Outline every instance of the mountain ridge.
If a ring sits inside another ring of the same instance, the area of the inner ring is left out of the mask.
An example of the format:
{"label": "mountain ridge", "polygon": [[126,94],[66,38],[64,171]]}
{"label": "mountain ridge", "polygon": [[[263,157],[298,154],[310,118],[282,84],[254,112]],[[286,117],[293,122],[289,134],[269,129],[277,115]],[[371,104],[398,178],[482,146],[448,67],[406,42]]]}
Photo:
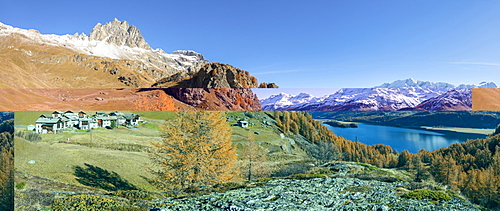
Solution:
{"label": "mountain ridge", "polygon": [[385,110],[389,111],[394,110],[471,110],[472,106],[472,100],[471,89],[437,89],[408,87],[406,88],[343,88],[332,94],[321,97],[315,97],[309,94],[302,93],[297,95],[293,95],[285,93],[276,94],[261,100],[263,110],[306,110],[310,111],[321,110],[325,111],[332,110]]}
{"label": "mountain ridge", "polygon": [[160,49],[152,49],[146,41],[138,28],[125,21],[120,21],[116,18],[111,22],[104,24],[99,23],[94,27],[89,36],[83,34],[65,35],[43,34],[35,30],[29,30],[13,27],[0,22],[0,77],[8,80],[0,81],[0,87],[5,88],[127,88],[144,88],[157,87],[168,88],[172,87],[185,88],[276,88],[275,83],[257,83],[257,79],[246,71],[218,63],[212,63],[206,59],[204,55],[191,50],[178,50],[169,54]]}
{"label": "mountain ridge", "polygon": [[443,82],[436,82],[416,80],[412,78],[408,78],[408,79],[401,80],[397,80],[390,83],[384,83],[381,85],[373,87],[376,88],[401,88],[405,87],[426,88],[431,88],[435,89],[450,88],[466,89],[473,88],[497,88],[497,85],[493,82],[487,82],[483,81],[477,85],[471,84],[461,84],[457,86],[454,85],[449,83]]}
{"label": "mountain ridge", "polygon": [[84,34],[64,35],[42,34],[35,30],[29,30],[17,28],[1,23],[0,24],[0,37],[18,36],[21,42],[54,46],[66,48],[81,54],[110,58],[111,59],[125,59],[138,61],[143,63],[147,66],[161,72],[171,75],[178,72],[195,72],[204,64],[209,62],[204,56],[191,50],[183,50],[170,54],[166,53],[161,49],[151,49],[142,36],[138,28],[130,25],[125,21],[119,21],[116,19],[112,22],[103,24],[97,24],[92,31],[89,36]]}

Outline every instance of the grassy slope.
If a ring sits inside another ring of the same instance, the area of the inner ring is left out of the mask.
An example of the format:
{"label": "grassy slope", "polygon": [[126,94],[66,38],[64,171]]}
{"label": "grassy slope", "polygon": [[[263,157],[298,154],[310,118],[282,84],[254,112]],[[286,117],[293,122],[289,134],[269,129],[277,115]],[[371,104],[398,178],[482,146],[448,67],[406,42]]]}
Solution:
{"label": "grassy slope", "polygon": [[[140,188],[153,191],[157,191],[157,189],[150,185],[143,177],[150,177],[144,170],[146,165],[150,161],[146,153],[130,152],[102,149],[90,148],[78,145],[43,142],[41,143],[32,143],[20,138],[16,138],[15,143],[15,150],[16,156],[15,165],[16,169],[29,174],[42,176],[59,181],[74,184],[78,184],[74,175],[73,166],[79,166],[84,167],[84,163],[86,163],[100,167],[109,171],[114,171],[126,180]],[[31,160],[35,160],[36,164],[27,164]]]}
{"label": "grassy slope", "polygon": [[[153,124],[139,126],[139,129],[129,129],[122,127],[113,130],[109,130],[101,128],[93,130],[92,134],[87,132],[76,133],[44,134],[41,142],[33,143],[17,137],[15,142],[16,158],[16,168],[21,171],[33,175],[37,175],[63,182],[74,184],[80,184],[75,180],[73,166],[83,166],[86,163],[100,167],[110,171],[115,171],[123,178],[143,189],[154,191],[158,191],[155,187],[151,186],[143,177],[149,177],[145,170],[149,159],[148,154],[144,152],[131,152],[115,150],[111,150],[103,148],[90,148],[85,146],[74,144],[56,143],[59,141],[69,141],[79,143],[97,143],[102,145],[131,144],[136,144],[146,146],[151,146],[151,141],[159,139],[160,132],[157,126],[163,124],[163,120],[145,119]],[[49,113],[50,112],[16,112],[16,125],[22,125],[33,124],[40,114]],[[27,164],[31,160],[35,160],[36,164]],[[95,113],[88,110],[88,114]],[[92,135],[92,142],[90,138]]]}
{"label": "grassy slope", "polygon": [[50,114],[54,111],[16,111],[15,114],[14,119],[15,117],[15,124],[16,126],[20,126],[35,125],[36,120],[38,119],[40,115],[45,114]]}
{"label": "grassy slope", "polygon": [[[35,143],[16,137],[16,169],[28,174],[36,175],[71,184],[79,185],[73,174],[73,166],[82,166],[86,163],[100,167],[110,171],[115,171],[123,178],[141,188],[152,191],[159,191],[147,182],[143,177],[149,177],[146,167],[149,160],[147,152],[131,152],[98,148],[92,148],[75,144],[59,143],[68,140],[74,143],[97,143],[101,145],[134,144],[150,147],[152,142],[160,140],[160,127],[166,119],[171,119],[175,117],[175,112],[141,111],[130,111],[140,115],[148,124],[140,125],[138,129],[129,129],[122,127],[112,130],[100,128],[92,131],[92,135],[87,132],[72,133],[68,132],[57,134],[42,134],[43,141]],[[263,124],[259,118],[267,116],[262,113],[260,117],[253,119],[249,117],[248,121],[252,124],[249,128],[243,128],[236,126],[231,126],[233,133],[231,137],[238,148],[238,151],[246,149],[244,144],[247,140],[248,134],[252,134],[256,141],[266,150],[278,150],[269,157],[268,161],[273,165],[303,159],[304,153],[296,149],[292,155],[281,150],[281,146],[288,146],[289,140],[281,138],[275,127]],[[40,114],[50,114],[51,112],[45,111],[33,112],[16,112],[16,126],[33,124]],[[236,124],[237,119],[245,117],[244,112],[228,112],[228,116],[233,116],[233,120],[228,124]],[[27,164],[31,160],[35,160],[36,164]],[[93,111],[86,111],[87,114],[93,114]],[[253,133],[258,131],[260,134]]]}

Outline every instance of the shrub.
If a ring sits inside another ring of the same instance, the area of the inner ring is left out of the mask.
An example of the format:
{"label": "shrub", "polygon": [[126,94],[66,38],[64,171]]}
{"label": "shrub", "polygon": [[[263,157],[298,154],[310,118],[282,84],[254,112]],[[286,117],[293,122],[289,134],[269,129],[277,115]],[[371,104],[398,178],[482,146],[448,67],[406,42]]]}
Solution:
{"label": "shrub", "polygon": [[272,174],[272,177],[285,177],[296,174],[303,174],[305,173],[312,168],[312,166],[308,164],[302,163],[292,163],[281,168],[277,171]]}
{"label": "shrub", "polygon": [[156,198],[162,198],[163,196],[162,194],[150,192],[142,190],[121,190],[113,193],[113,195],[129,199],[130,200],[140,199],[143,200],[150,200]]}
{"label": "shrub", "polygon": [[33,142],[37,142],[41,140],[42,140],[42,138],[39,134],[35,133],[28,133],[27,135],[26,133],[24,138],[29,141]]}
{"label": "shrub", "polygon": [[15,136],[17,136],[25,139],[31,142],[37,142],[43,139],[42,138],[39,134],[33,132],[29,133],[24,132],[26,131],[22,131],[18,130],[20,131],[16,131]]}
{"label": "shrub", "polygon": [[15,188],[19,190],[20,189],[24,189],[26,187],[26,183],[24,182],[19,182],[21,183],[17,183],[15,186]]}
{"label": "shrub", "polygon": [[351,175],[351,177],[356,178],[363,180],[376,180],[382,182],[386,182],[390,183],[394,182],[399,181],[399,179],[394,177],[389,176],[385,176],[371,173],[358,173]]}
{"label": "shrub", "polygon": [[443,192],[439,191],[434,191],[422,189],[418,189],[404,194],[400,197],[411,199],[424,199],[443,200],[451,200],[451,197],[447,194]]}
{"label": "shrub", "polygon": [[431,190],[435,188],[431,185],[423,183],[417,182],[412,182],[406,187],[410,190],[424,189],[428,189]]}
{"label": "shrub", "polygon": [[50,206],[54,201],[55,193],[45,192],[41,192],[37,190],[33,189],[29,189],[31,190],[27,190],[25,193],[27,197],[27,202],[30,204],[38,204],[44,206]]}
{"label": "shrub", "polygon": [[303,180],[317,178],[323,178],[328,176],[324,174],[296,174],[288,177],[291,179],[294,179]]}
{"label": "shrub", "polygon": [[245,183],[237,182],[229,182],[225,183],[220,183],[213,186],[212,189],[215,192],[222,193],[227,191],[241,188],[245,188],[246,187]]}
{"label": "shrub", "polygon": [[64,210],[71,211],[75,210],[82,211],[107,210],[117,209],[119,207],[123,207],[123,204],[117,201],[107,198],[101,196],[93,195],[89,195],[84,194],[80,195],[75,195],[55,200],[52,208],[55,211],[60,211]]}

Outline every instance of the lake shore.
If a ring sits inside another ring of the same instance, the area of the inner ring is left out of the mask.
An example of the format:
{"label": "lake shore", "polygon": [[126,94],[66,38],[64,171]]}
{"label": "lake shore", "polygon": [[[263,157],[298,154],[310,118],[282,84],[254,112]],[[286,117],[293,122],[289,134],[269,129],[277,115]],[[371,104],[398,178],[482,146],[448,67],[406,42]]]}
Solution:
{"label": "lake shore", "polygon": [[420,126],[396,126],[392,125],[378,124],[363,122],[345,121],[341,121],[333,119],[314,119],[323,123],[330,121],[335,121],[346,124],[352,124],[350,123],[360,124],[373,125],[384,126],[395,127],[413,129],[417,129],[435,132],[448,133],[470,134],[490,135],[494,132],[495,128],[489,129],[481,128],[477,128],[455,127],[442,127]]}

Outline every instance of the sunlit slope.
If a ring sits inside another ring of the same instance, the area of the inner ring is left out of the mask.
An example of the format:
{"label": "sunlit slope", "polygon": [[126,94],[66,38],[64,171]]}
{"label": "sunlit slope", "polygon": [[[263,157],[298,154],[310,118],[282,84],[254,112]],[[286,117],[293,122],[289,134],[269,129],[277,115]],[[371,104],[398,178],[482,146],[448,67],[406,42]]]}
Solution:
{"label": "sunlit slope", "polygon": [[155,82],[147,72],[152,71],[143,64],[137,61],[127,60],[119,60],[102,57],[92,56],[77,53],[67,48],[44,44],[33,43],[20,41],[23,35],[17,35],[13,36],[0,36],[0,76],[2,79],[0,82],[0,88],[122,88],[148,87]]}

